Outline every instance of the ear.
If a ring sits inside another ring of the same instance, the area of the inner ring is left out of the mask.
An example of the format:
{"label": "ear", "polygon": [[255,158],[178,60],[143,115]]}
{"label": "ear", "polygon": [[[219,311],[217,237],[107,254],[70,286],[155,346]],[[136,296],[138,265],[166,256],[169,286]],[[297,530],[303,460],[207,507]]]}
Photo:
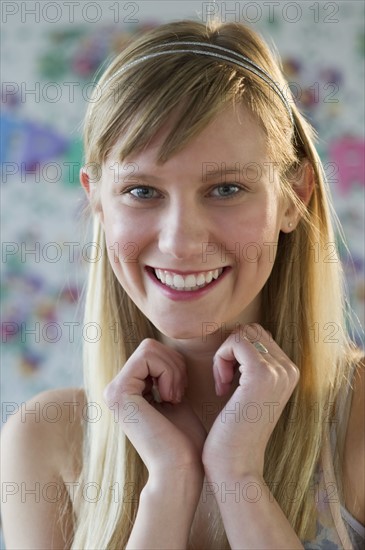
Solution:
{"label": "ear", "polygon": [[80,182],[85,191],[91,207],[94,213],[98,215],[101,222],[103,225],[104,220],[103,216],[103,212],[99,195],[97,188],[94,182],[92,182],[89,175],[83,166],[79,173]]}
{"label": "ear", "polygon": [[[292,183],[292,188],[295,193],[304,206],[308,205],[314,189],[315,179],[313,168],[308,159],[305,159],[293,175],[291,175],[289,179]],[[298,208],[292,200],[286,208],[282,218],[281,231],[288,233],[294,230],[298,224],[302,216],[302,215]]]}

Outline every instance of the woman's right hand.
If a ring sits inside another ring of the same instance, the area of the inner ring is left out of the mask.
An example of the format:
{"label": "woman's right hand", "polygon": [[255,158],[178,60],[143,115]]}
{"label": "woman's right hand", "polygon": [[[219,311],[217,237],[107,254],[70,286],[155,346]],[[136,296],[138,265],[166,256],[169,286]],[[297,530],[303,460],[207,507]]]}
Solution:
{"label": "woman's right hand", "polygon": [[[200,420],[183,396],[184,391],[187,386],[187,378],[185,362],[181,354],[156,340],[144,339],[117,375],[107,386],[104,391],[104,399],[109,408],[113,410],[122,430],[130,440],[145,464],[151,476],[164,476],[168,473],[186,471],[201,472],[203,477],[202,454],[206,432]],[[162,403],[153,402],[153,386],[157,387]]]}

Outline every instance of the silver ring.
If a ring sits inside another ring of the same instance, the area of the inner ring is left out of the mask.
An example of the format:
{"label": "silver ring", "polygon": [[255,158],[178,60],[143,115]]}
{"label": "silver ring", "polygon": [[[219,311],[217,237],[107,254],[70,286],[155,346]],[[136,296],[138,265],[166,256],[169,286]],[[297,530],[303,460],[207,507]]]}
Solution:
{"label": "silver ring", "polygon": [[267,349],[261,342],[257,341],[258,342],[253,342],[253,344],[258,352],[266,354],[268,351]]}

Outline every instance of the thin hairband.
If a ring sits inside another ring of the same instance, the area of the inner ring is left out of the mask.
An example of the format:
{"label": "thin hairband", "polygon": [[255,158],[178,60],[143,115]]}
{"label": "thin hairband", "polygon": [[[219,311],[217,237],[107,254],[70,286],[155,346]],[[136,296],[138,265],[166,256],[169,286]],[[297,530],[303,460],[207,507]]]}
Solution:
{"label": "thin hairband", "polygon": [[180,45],[199,46],[207,47],[228,53],[232,56],[235,56],[239,59],[234,59],[223,54],[194,48],[166,50],[151,53],[136,59],[124,65],[111,75],[102,86],[102,90],[119,74],[131,67],[140,63],[145,60],[154,58],[163,55],[175,53],[196,53],[202,55],[214,57],[237,64],[255,74],[270,86],[280,98],[286,108],[290,119],[294,126],[294,121],[291,107],[280,89],[267,72],[248,58],[239,53],[224,47],[213,44],[202,42],[180,41],[157,44],[153,47],[160,47]]}

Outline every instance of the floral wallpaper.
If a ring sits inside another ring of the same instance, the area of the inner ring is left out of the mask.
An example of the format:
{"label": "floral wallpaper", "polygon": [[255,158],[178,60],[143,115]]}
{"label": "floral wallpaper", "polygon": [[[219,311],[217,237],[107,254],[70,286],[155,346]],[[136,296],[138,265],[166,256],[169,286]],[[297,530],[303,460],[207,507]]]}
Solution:
{"label": "floral wallpaper", "polygon": [[176,3],[170,17],[162,12],[163,2],[155,4],[161,10],[144,10],[146,2],[133,3],[122,13],[116,13],[115,3],[109,3],[108,19],[91,22],[98,14],[89,2],[88,10],[74,15],[74,21],[54,20],[57,13],[49,8],[47,12],[33,13],[28,2],[28,12],[23,13],[18,2],[19,11],[13,14],[8,6],[3,34],[3,71],[1,133],[2,175],[1,187],[2,261],[2,396],[5,401],[20,402],[46,388],[81,384],[81,344],[85,329],[82,325],[82,290],[91,251],[84,245],[81,213],[85,199],[78,180],[79,169],[82,164],[81,124],[97,70],[105,60],[121,49],[132,34],[168,19],[186,17],[202,19],[221,6],[221,16],[233,20],[244,16],[281,54],[286,75],[298,103],[318,132],[318,146],[330,184],[337,212],[342,223],[352,258],[342,249],[351,305],[363,324],[364,320],[364,244],[363,231],[364,149],[363,123],[364,32],[361,22],[364,8],[360,2],[329,2],[325,11],[323,5],[309,7],[307,2],[289,3],[280,10],[273,5],[265,11],[262,4],[240,2],[240,10],[223,10],[223,3]]}

